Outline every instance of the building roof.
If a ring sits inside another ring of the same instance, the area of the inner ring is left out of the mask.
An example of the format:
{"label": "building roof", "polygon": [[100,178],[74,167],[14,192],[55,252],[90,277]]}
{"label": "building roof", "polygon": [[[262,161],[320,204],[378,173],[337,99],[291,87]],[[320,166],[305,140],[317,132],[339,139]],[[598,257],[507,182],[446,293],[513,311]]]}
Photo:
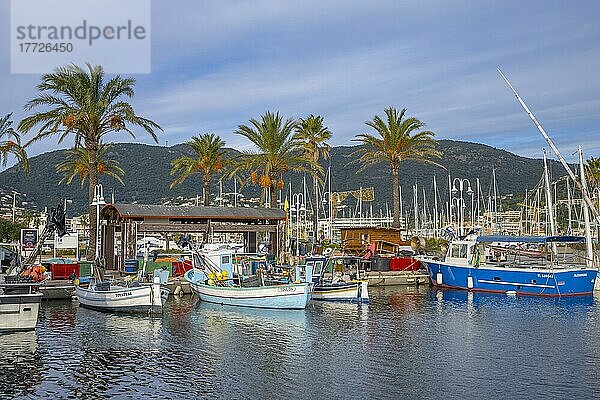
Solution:
{"label": "building roof", "polygon": [[101,210],[101,215],[109,215],[115,212],[123,219],[143,218],[162,219],[200,219],[223,220],[284,220],[286,216],[285,211],[277,208],[258,208],[236,207],[194,206],[149,205],[137,204],[108,204]]}

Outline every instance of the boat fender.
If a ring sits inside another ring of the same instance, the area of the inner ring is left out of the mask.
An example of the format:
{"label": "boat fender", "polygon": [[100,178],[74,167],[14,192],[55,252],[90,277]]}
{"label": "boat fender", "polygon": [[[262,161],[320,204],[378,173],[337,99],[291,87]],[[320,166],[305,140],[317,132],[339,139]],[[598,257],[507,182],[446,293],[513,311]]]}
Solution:
{"label": "boat fender", "polygon": [[472,276],[468,276],[467,279],[467,288],[469,289],[473,289],[474,284],[473,283],[473,278]]}
{"label": "boat fender", "polygon": [[442,285],[443,280],[442,275],[443,277],[442,273],[437,273],[436,276],[436,281],[437,285]]}
{"label": "boat fender", "polygon": [[174,295],[183,295],[183,290],[181,286],[180,285],[176,287],[174,291]]}

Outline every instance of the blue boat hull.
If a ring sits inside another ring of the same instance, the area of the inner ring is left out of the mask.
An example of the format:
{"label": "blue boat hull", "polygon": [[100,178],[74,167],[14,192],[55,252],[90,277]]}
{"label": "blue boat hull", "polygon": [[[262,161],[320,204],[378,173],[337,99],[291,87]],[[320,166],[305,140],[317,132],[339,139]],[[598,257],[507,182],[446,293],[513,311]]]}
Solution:
{"label": "blue boat hull", "polygon": [[503,293],[510,292],[521,295],[554,296],[567,296],[588,295],[592,294],[598,270],[594,269],[538,269],[530,268],[476,267],[451,265],[441,262],[425,261],[432,283],[436,286],[477,291]]}

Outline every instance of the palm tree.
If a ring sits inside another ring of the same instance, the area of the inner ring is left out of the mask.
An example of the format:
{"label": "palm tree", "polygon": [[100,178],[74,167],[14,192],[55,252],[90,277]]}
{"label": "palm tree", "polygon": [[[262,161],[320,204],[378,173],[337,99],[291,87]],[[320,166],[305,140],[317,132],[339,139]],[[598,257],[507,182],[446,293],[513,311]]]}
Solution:
{"label": "palm tree", "polygon": [[269,190],[270,200],[270,206],[274,209],[277,205],[277,190],[284,187],[283,174],[291,171],[310,172],[310,163],[304,156],[301,150],[301,141],[293,135],[297,123],[291,119],[284,120],[278,113],[265,112],[260,121],[254,119],[250,120],[250,126],[240,125],[235,133],[246,137],[257,147],[257,151],[244,151],[241,155],[236,166],[232,170],[232,174],[242,170],[249,171],[251,182]]}
{"label": "palm tree", "polygon": [[[37,88],[40,94],[26,104],[26,110],[42,109],[20,121],[18,129],[25,134],[37,126],[41,126],[30,143],[58,134],[58,143],[73,135],[76,146],[83,145],[88,152],[89,166],[88,180],[89,184],[88,197],[91,204],[94,193],[94,188],[97,183],[98,153],[101,141],[105,135],[115,132],[125,132],[135,138],[132,127],[140,127],[157,142],[156,131],[163,130],[155,122],[137,115],[127,99],[134,96],[135,79],[117,76],[105,82],[103,67],[86,64],[86,69],[73,65],[56,68],[53,73],[44,74]],[[96,222],[95,207],[89,206],[90,233],[90,250],[95,248],[95,238]],[[93,259],[95,255],[93,250],[88,255],[88,259]]]}
{"label": "palm tree", "polygon": [[13,121],[11,120],[12,112],[4,117],[0,118],[0,165],[6,166],[9,154],[12,154],[23,167],[26,173],[29,171],[29,166],[26,152],[21,144],[20,137],[18,133],[11,126]]}
{"label": "palm tree", "polygon": [[[284,185],[283,175],[290,171],[310,172],[310,164],[302,153],[300,141],[293,134],[297,123],[291,119],[285,119],[278,113],[266,112],[259,121],[255,119],[250,119],[250,125],[240,125],[236,131],[236,133],[245,137],[253,143],[257,149],[253,151],[243,151],[235,166],[231,170],[229,175],[234,175],[241,171],[249,171],[251,183],[258,184],[263,188],[267,189],[270,196],[270,206],[274,209],[277,205],[277,190],[283,189]],[[270,236],[271,250],[276,255],[278,246],[276,233],[272,232]]]}
{"label": "palm tree", "polygon": [[585,170],[587,180],[589,184],[592,188],[600,187],[600,158],[592,157],[586,161]]}
{"label": "palm tree", "polygon": [[318,233],[318,211],[319,207],[318,196],[318,182],[321,169],[318,163],[321,155],[325,159],[329,156],[330,146],[327,141],[331,139],[332,133],[323,123],[323,117],[311,115],[305,119],[300,119],[296,129],[296,138],[300,141],[304,155],[312,163],[311,168],[311,173],[313,181],[313,225],[314,243],[317,243]]}
{"label": "palm tree", "polygon": [[392,107],[385,109],[386,121],[376,115],[371,121],[367,121],[366,125],[374,129],[378,136],[365,133],[357,135],[355,140],[364,144],[356,153],[360,158],[358,160],[362,165],[361,171],[385,161],[390,165],[393,181],[393,226],[399,228],[400,224],[399,195],[399,171],[400,165],[403,161],[412,160],[438,165],[431,159],[441,157],[441,152],[436,149],[437,142],[434,138],[435,134],[430,131],[420,131],[426,125],[415,117],[405,117],[406,109],[399,111]]}
{"label": "palm tree", "polygon": [[[64,176],[59,183],[65,182],[69,186],[75,177],[79,177],[82,188],[89,175],[89,169],[90,165],[89,158],[89,151],[82,147],[76,147],[66,151],[65,160],[56,165],[56,170]],[[97,155],[97,175],[104,174],[112,177],[124,185],[124,183],[121,177],[125,174],[124,170],[119,166],[119,161],[107,158],[107,152],[112,148],[111,144],[100,143]]]}
{"label": "palm tree", "polygon": [[221,172],[227,163],[225,158],[226,152],[224,149],[225,143],[219,136],[211,133],[192,137],[192,139],[185,144],[191,148],[194,154],[192,157],[188,156],[184,156],[176,159],[171,162],[171,175],[175,175],[179,174],[170,186],[171,188],[182,183],[191,175],[197,173],[201,174],[203,179],[203,206],[210,206],[210,185],[213,175]]}

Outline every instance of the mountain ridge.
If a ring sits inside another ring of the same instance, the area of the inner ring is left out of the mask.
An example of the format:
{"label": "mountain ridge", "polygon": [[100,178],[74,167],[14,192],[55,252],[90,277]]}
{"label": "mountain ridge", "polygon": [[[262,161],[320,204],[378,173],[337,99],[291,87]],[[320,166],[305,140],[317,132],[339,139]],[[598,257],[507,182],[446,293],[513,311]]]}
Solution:
{"label": "mountain ridge", "polygon": [[[424,187],[429,197],[432,190],[432,179],[435,174],[442,199],[448,191],[448,175],[469,179],[475,191],[476,178],[480,178],[483,193],[487,194],[493,172],[495,168],[499,195],[521,195],[539,182],[543,169],[543,160],[524,157],[487,145],[465,141],[439,140],[439,148],[444,154],[437,162],[444,166],[445,170],[435,166],[411,161],[404,162],[400,168],[400,183],[402,187],[404,206],[410,206],[413,197],[412,188],[416,181],[419,185],[419,197]],[[114,189],[116,201],[159,204],[162,199],[181,197],[190,198],[202,193],[202,183],[199,176],[190,177],[183,184],[170,189],[170,160],[187,153],[186,145],[178,144],[170,147],[133,143],[114,143],[107,157],[119,160],[126,174],[123,179],[125,186],[108,177],[101,177],[108,202]],[[82,189],[78,180],[69,185],[58,184],[62,177],[55,171],[55,165],[62,160],[65,150],[54,150],[30,158],[31,173],[27,176],[14,166],[0,173],[0,191],[7,193],[14,191],[27,194],[27,201],[39,209],[54,206],[60,198],[67,198],[73,200],[69,208],[75,212],[82,213],[86,211],[87,197],[87,181]],[[373,186],[375,190],[374,212],[379,208],[385,209],[386,202],[391,203],[391,176],[388,166],[383,163],[358,173],[360,167],[352,153],[360,146],[342,145],[331,148],[329,160],[320,160],[324,168],[331,165],[333,191],[346,191]],[[302,174],[292,173],[286,179],[286,191],[289,177],[295,190],[302,186]],[[556,178],[566,174],[557,161],[550,161],[550,169]],[[260,192],[256,186],[249,185],[242,189],[246,196],[258,196]],[[232,192],[234,184],[230,181],[223,181],[223,192]],[[212,181],[212,194],[218,194],[218,178]],[[228,155],[240,154],[236,149],[228,149]],[[307,176],[307,185],[311,186],[311,179]]]}

